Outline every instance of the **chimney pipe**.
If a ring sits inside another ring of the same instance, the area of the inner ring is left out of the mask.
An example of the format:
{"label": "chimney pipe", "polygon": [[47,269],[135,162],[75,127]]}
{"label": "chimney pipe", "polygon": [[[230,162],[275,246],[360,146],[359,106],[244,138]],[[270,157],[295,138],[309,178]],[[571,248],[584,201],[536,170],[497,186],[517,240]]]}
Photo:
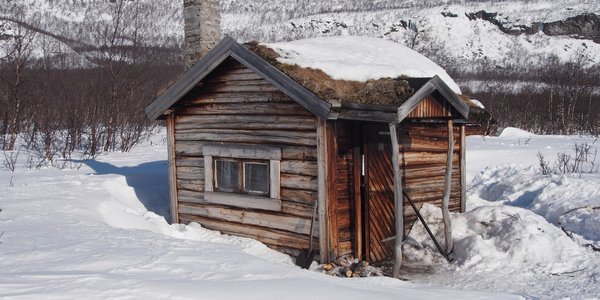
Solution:
{"label": "chimney pipe", "polygon": [[218,43],[221,39],[220,16],[220,5],[219,0],[183,0],[184,9],[183,13],[184,15],[185,47],[184,60],[186,69],[188,69]]}

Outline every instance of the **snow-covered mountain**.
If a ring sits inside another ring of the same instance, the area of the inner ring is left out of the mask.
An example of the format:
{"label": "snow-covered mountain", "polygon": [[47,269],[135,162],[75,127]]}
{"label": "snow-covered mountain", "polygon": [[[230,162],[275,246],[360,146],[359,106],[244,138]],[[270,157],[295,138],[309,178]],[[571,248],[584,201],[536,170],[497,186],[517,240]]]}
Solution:
{"label": "snow-covered mountain", "polygon": [[[258,40],[266,42],[288,41],[302,38],[337,35],[364,35],[384,38],[400,42],[426,54],[443,66],[465,71],[476,62],[498,68],[536,63],[540,58],[555,55],[564,60],[583,54],[587,56],[590,64],[600,64],[600,0],[511,0],[501,1],[447,0],[407,1],[383,0],[374,1],[356,0],[333,0],[324,2],[303,0],[222,0],[222,31],[240,40]],[[116,5],[117,0],[74,1],[70,0],[2,0],[0,7],[0,20],[15,20],[17,10],[25,11],[23,21],[75,48],[84,44],[95,44],[94,38],[90,30],[90,24],[111,21],[111,11]],[[149,35],[149,44],[169,47],[182,44],[183,38],[182,1],[160,0],[136,0],[136,5],[145,12],[147,22],[143,25]],[[5,33],[10,28],[10,24],[5,24]]]}

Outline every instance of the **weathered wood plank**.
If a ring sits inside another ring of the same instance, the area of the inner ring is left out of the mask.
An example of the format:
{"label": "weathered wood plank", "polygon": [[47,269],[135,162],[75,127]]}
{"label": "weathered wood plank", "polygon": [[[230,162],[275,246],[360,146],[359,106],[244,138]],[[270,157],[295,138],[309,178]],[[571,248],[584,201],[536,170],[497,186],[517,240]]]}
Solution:
{"label": "weathered wood plank", "polygon": [[313,161],[317,162],[317,151],[316,147],[302,147],[286,146],[282,146],[282,160],[292,160]]}
{"label": "weathered wood plank", "polygon": [[301,190],[289,188],[282,187],[281,192],[281,196],[282,200],[286,200],[301,203],[312,205],[317,201],[318,195],[316,191],[305,190]]}
{"label": "weathered wood plank", "polygon": [[174,138],[175,134],[175,129],[174,118],[173,114],[169,114],[166,121],[167,129],[167,142],[168,164],[169,190],[169,197],[171,220],[172,223],[179,223],[178,213],[177,184],[176,180],[177,168],[177,163],[176,152],[175,147],[176,147]]}
{"label": "weathered wood plank", "polygon": [[183,105],[187,107],[188,106],[200,105],[221,104],[248,103],[246,104],[257,103],[277,103],[298,104],[283,93],[260,93],[244,94],[218,93],[199,93],[184,101]]}
{"label": "weathered wood plank", "polygon": [[317,163],[314,161],[289,160],[288,160],[283,160],[285,161],[281,161],[281,171],[282,173],[302,175],[313,176],[317,176]]}
{"label": "weathered wood plank", "polygon": [[198,141],[186,141],[176,140],[175,143],[175,147],[177,158],[184,156],[189,157],[199,157],[203,155],[202,150],[203,144],[205,143]]}
{"label": "weathered wood plank", "polygon": [[274,147],[262,145],[250,145],[228,144],[207,144],[203,146],[203,154],[206,156],[228,157],[235,158],[256,159],[271,160],[281,160],[281,149],[278,147]]}
{"label": "weathered wood plank", "polygon": [[267,213],[244,210],[233,209],[221,207],[180,203],[179,209],[181,214],[195,215],[206,218],[223,221],[264,227],[308,235],[310,232],[310,220],[293,216],[286,216]]}
{"label": "weathered wood plank", "polygon": [[240,224],[216,220],[195,215],[181,214],[180,219],[186,222],[197,222],[203,226],[210,229],[219,231],[223,233],[255,239],[268,244],[298,249],[304,249],[308,248],[309,239],[308,236],[277,230],[254,226],[246,224]]}
{"label": "weathered wood plank", "polygon": [[237,85],[222,83],[210,84],[206,84],[203,88],[204,91],[208,93],[220,92],[221,93],[242,93],[265,92],[275,92],[280,91],[275,87],[267,82],[266,84],[262,81],[258,81],[250,82],[249,80],[248,84],[237,84]]}
{"label": "weathered wood plank", "polygon": [[394,217],[395,221],[395,234],[396,236],[394,248],[394,260],[393,275],[395,278],[399,278],[402,261],[402,242],[404,238],[404,225],[403,199],[402,180],[400,171],[399,154],[399,149],[396,128],[397,124],[391,122],[389,125],[391,141],[391,148],[392,152],[391,155],[394,180],[394,199],[395,213]]}
{"label": "weathered wood plank", "polygon": [[231,193],[216,192],[206,191],[204,194],[204,200],[208,203],[230,206],[241,208],[264,210],[274,211],[278,212],[281,211],[282,203],[280,199],[276,199],[264,197],[261,197]]}
{"label": "weathered wood plank", "polygon": [[445,237],[446,255],[449,255],[453,250],[453,243],[451,221],[449,211],[449,205],[451,189],[452,179],[452,171],[453,161],[452,157],[454,152],[454,142],[453,121],[449,119],[448,124],[448,140],[449,138],[448,147],[447,162],[445,178],[444,185],[444,191],[442,203],[442,211]]}
{"label": "weathered wood plank", "polygon": [[260,115],[243,115],[244,112],[240,112],[242,115],[191,115],[181,116],[177,119],[176,128],[178,132],[185,132],[196,129],[230,129],[253,130],[282,130],[305,131],[316,131],[316,118],[308,116],[282,116]]}
{"label": "weathered wood plank", "polygon": [[309,116],[313,115],[300,106],[296,103],[249,103],[241,102],[243,103],[219,104],[214,104],[198,105],[187,107],[181,111],[181,115],[234,115],[243,113],[245,115],[292,115],[296,116],[300,115]]}
{"label": "weathered wood plank", "polygon": [[316,138],[314,133],[310,132],[273,131],[234,130],[219,130],[207,129],[205,130],[196,130],[192,133],[176,133],[176,139],[189,141],[197,140],[215,142],[243,143],[254,144],[294,145],[305,146],[316,146]]}
{"label": "weathered wood plank", "polygon": [[313,204],[307,204],[299,203],[291,201],[282,200],[282,207],[281,212],[287,215],[296,216],[308,219],[312,219],[313,209]]}
{"label": "weathered wood plank", "polygon": [[178,202],[179,204],[184,202],[193,203],[204,203],[204,193],[202,192],[187,190],[186,190],[181,189],[177,191],[178,198]]}
{"label": "weathered wood plank", "polygon": [[205,181],[195,180],[181,179],[177,179],[177,188],[191,191],[204,192],[205,187],[204,182]]}
{"label": "weathered wood plank", "polygon": [[460,212],[462,213],[466,212],[466,139],[465,141],[466,135],[466,130],[464,125],[460,125],[460,167],[459,171],[460,173],[460,182],[461,190],[460,201],[461,205]]}
{"label": "weathered wood plank", "polygon": [[320,221],[318,227],[320,235],[319,243],[320,247],[320,253],[321,263],[325,263],[334,259],[331,254],[330,242],[327,230],[328,228],[327,224],[328,204],[327,178],[328,174],[327,169],[327,120],[319,118],[317,132],[317,149],[318,179],[317,183],[318,199],[318,218]]}
{"label": "weathered wood plank", "polygon": [[194,157],[178,156],[176,162],[176,166],[179,167],[199,167],[203,168],[204,166],[204,159],[201,157]]}
{"label": "weathered wood plank", "polygon": [[199,180],[204,180],[205,178],[205,169],[202,167],[180,167],[176,169],[177,173],[177,177],[178,179]]}
{"label": "weathered wood plank", "polygon": [[308,176],[292,174],[288,174],[282,173],[281,176],[281,187],[284,188],[300,189],[304,190],[317,191],[318,189],[318,178],[315,176]]}

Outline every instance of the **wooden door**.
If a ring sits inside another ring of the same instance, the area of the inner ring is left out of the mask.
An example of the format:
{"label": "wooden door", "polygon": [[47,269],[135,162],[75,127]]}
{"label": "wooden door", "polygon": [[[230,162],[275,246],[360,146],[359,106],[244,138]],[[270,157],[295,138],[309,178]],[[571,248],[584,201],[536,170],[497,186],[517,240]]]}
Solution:
{"label": "wooden door", "polygon": [[367,125],[364,130],[364,151],[366,198],[366,211],[365,230],[366,254],[368,262],[377,262],[392,257],[393,251],[394,241],[390,240],[385,242],[383,240],[395,235],[394,198],[394,192],[393,171],[391,161],[391,145],[388,126],[374,125]]}

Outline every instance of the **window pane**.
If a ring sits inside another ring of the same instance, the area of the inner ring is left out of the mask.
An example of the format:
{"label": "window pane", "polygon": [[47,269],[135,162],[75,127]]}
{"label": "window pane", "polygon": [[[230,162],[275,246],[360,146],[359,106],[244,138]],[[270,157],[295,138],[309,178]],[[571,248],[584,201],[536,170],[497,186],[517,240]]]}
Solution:
{"label": "window pane", "polygon": [[216,159],[216,187],[218,190],[231,191],[239,191],[239,165],[238,161],[230,160],[226,160]]}
{"label": "window pane", "polygon": [[245,191],[262,195],[269,194],[269,166],[267,163],[249,162],[244,162],[244,185]]}

